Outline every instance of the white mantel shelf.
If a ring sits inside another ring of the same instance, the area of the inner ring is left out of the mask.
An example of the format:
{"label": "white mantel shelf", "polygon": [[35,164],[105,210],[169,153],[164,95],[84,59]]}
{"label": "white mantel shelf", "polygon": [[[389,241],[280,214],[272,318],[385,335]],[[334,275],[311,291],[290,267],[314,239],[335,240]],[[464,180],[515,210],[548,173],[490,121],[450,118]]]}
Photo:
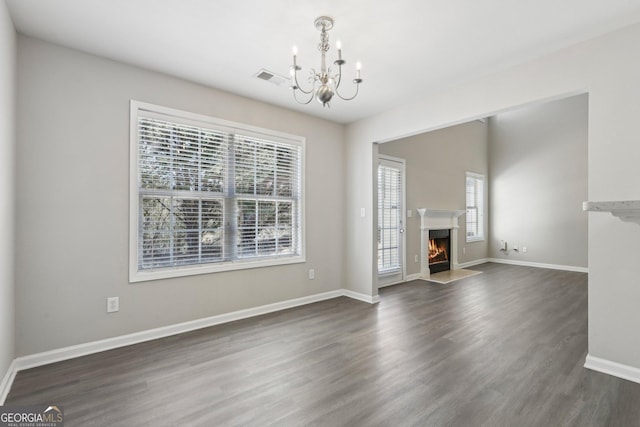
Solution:
{"label": "white mantel shelf", "polygon": [[464,210],[443,210],[422,208],[418,208],[417,211],[421,219],[421,228],[429,228],[433,229],[440,228],[458,228],[458,218],[467,212]]}
{"label": "white mantel shelf", "polygon": [[440,210],[436,209],[418,208],[417,210],[419,214],[428,216],[437,217],[459,217],[466,212],[463,210]]}
{"label": "white mantel shelf", "polygon": [[587,201],[583,203],[583,210],[591,212],[608,212],[626,222],[632,222],[640,224],[640,200],[632,200],[628,201],[616,201],[594,202]]}

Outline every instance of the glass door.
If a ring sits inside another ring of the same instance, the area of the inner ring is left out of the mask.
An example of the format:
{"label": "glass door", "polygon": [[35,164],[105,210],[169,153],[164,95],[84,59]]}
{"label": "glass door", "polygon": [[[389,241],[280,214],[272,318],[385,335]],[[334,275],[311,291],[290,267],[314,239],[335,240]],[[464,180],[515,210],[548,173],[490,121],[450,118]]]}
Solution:
{"label": "glass door", "polygon": [[405,273],[404,240],[404,220],[405,216],[404,209],[404,174],[405,164],[404,160],[380,155],[378,169],[378,225],[377,236],[378,258],[378,285],[383,286],[403,281]]}

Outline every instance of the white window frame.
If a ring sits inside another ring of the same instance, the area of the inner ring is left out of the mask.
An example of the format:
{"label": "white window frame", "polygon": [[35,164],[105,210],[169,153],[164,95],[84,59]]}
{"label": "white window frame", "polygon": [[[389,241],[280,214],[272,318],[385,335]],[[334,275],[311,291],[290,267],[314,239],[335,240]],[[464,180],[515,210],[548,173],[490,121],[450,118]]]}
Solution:
{"label": "white window frame", "polygon": [[[301,263],[306,262],[305,215],[305,152],[306,140],[302,137],[207,116],[142,102],[131,100],[130,105],[130,219],[129,234],[129,283],[236,270]],[[174,118],[175,122],[250,136],[254,136],[300,147],[300,184],[298,228],[300,243],[299,254],[290,256],[261,257],[253,258],[238,258],[233,260],[210,263],[167,267],[145,270],[138,270],[140,213],[138,125],[138,118],[142,117],[151,117]]]}
{"label": "white window frame", "polygon": [[[465,227],[466,243],[484,241],[485,239],[484,227],[485,201],[485,176],[481,174],[470,172],[466,172],[465,181],[465,185],[466,225],[470,222],[474,222],[476,226],[476,233],[470,236],[467,225]],[[471,205],[467,194],[467,183],[470,178],[474,181],[474,196],[475,204],[471,203]],[[476,221],[470,221],[469,214],[469,209],[474,209],[477,213],[476,218],[472,218]]]}

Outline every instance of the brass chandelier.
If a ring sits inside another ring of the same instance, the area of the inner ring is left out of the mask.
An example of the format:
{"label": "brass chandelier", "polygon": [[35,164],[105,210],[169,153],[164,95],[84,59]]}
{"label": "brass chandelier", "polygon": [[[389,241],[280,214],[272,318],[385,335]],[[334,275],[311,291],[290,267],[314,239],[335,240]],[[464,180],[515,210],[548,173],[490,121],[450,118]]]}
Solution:
{"label": "brass chandelier", "polygon": [[[341,95],[339,91],[342,80],[342,66],[347,62],[342,57],[342,49],[340,41],[335,44],[338,51],[338,59],[332,63],[338,67],[338,74],[332,75],[331,68],[326,67],[326,54],[330,48],[328,31],[332,29],[334,22],[332,18],[325,16],[321,16],[316,19],[314,23],[316,29],[321,32],[318,48],[321,54],[320,70],[311,69],[309,79],[312,88],[308,90],[301,88],[298,81],[297,72],[302,69],[297,63],[297,49],[294,45],[293,52],[293,64],[290,68],[293,95],[295,100],[301,104],[309,104],[314,97],[325,107],[330,107],[330,102],[335,93],[339,98],[348,101],[354,99],[358,93],[359,85],[362,81],[360,73],[361,65],[358,61],[356,65],[356,78],[352,80],[355,85],[355,94],[350,97],[345,97]],[[306,97],[300,101],[297,95],[298,90]]]}

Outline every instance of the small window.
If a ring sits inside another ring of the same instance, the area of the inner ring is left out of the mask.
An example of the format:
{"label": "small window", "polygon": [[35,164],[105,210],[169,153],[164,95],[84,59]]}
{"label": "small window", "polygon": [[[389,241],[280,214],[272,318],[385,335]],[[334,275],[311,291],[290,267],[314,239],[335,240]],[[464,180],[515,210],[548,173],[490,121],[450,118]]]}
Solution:
{"label": "small window", "polygon": [[246,268],[303,262],[303,170],[304,140],[270,131],[152,105],[131,101],[131,165],[130,282]]}
{"label": "small window", "polygon": [[484,175],[468,172],[466,174],[466,242],[480,241],[484,240]]}

